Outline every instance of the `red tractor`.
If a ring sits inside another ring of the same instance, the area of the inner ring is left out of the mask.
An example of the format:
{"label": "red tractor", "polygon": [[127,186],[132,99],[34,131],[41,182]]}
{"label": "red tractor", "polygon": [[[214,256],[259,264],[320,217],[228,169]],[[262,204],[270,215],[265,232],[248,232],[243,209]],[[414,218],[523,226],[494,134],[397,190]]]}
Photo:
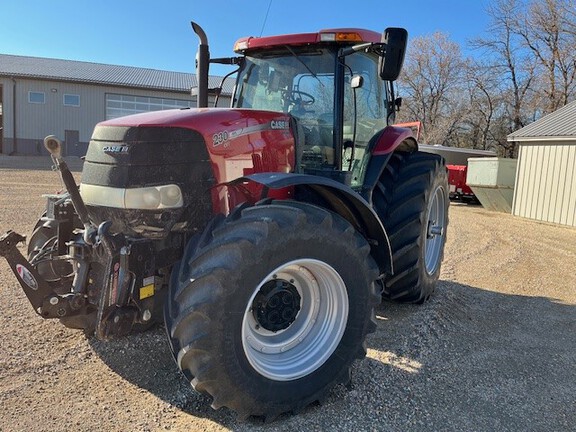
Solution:
{"label": "red tractor", "polygon": [[446,167],[441,156],[420,152],[411,130],[391,126],[398,105],[393,86],[401,70],[408,36],[404,29],[390,28],[382,34],[360,29],[323,30],[316,33],[240,39],[234,47],[237,57],[210,60],[237,66],[237,79],[231,108],[207,108],[209,54],[206,36],[198,25],[192,24],[201,41],[197,58],[198,108],[145,113],[103,122],[95,127],[85,159],[79,188],[60,154],[60,142],[49,136],[44,140],[68,190],[48,197],[47,210],[35,226],[25,259],[16,246],[24,237],[12,231],[0,237],[0,255],[4,255],[35,310],[42,318],[58,318],[67,327],[78,328],[103,340],[124,335],[163,319],[174,358],[195,389],[213,397],[213,408],[227,406],[243,417],[252,415],[273,418],[280,413],[299,410],[316,400],[322,400],[336,384],[348,382],[352,361],[366,356],[365,337],[376,328],[374,310],[382,296],[404,302],[423,303],[432,293],[439,276],[448,222],[448,189]]}

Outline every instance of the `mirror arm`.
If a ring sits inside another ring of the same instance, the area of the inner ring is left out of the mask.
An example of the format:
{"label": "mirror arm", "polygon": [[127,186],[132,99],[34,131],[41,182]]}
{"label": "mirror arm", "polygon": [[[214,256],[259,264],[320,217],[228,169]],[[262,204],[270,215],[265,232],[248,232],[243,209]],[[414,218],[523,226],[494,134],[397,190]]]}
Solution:
{"label": "mirror arm", "polygon": [[380,56],[384,54],[386,44],[382,43],[377,43],[367,42],[369,43],[364,43],[340,49],[339,53],[339,57],[342,58],[352,54],[356,52],[362,51],[367,52],[373,52]]}
{"label": "mirror arm", "polygon": [[218,64],[233,65],[237,65],[241,64],[241,63],[244,58],[245,57],[231,57],[229,58],[212,58],[209,60],[211,64],[215,64],[214,63]]}

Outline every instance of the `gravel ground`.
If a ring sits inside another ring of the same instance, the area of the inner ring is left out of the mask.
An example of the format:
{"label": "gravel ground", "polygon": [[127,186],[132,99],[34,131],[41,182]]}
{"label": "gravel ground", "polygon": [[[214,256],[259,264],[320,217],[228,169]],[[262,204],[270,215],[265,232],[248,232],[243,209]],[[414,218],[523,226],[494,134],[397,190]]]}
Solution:
{"label": "gravel ground", "polygon": [[[485,431],[574,430],[576,415],[576,230],[488,212],[476,206],[451,205],[449,235],[441,279],[435,296],[429,303],[419,306],[384,303],[378,312],[379,327],[368,339],[368,358],[353,365],[351,386],[336,388],[322,406],[312,405],[299,415],[284,415],[269,425],[253,419],[240,423],[228,409],[212,411],[209,399],[193,391],[178,371],[168,351],[162,328],[108,343],[85,338],[80,332],[64,328],[56,321],[45,321],[36,316],[4,260],[0,264],[0,431],[211,431],[220,430],[313,431],[336,430],[420,431],[441,430]],[[40,195],[60,189],[57,175],[49,171],[50,162],[42,158],[0,158],[0,232],[12,229],[27,235],[45,205]],[[78,160],[70,163],[79,168]]]}

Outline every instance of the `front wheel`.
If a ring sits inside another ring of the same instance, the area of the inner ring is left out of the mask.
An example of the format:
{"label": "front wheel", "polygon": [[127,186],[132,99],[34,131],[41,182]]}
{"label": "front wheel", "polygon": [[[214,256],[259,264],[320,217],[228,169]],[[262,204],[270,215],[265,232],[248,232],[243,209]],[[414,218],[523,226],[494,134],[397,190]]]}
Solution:
{"label": "front wheel", "polygon": [[166,313],[166,322],[172,347],[179,366],[196,389],[213,397],[213,407],[226,406],[236,411],[240,417],[263,416],[270,419],[284,412],[295,411],[325,397],[335,384],[348,382],[350,367],[354,359],[364,357],[366,352],[363,344],[367,333],[375,329],[373,308],[380,301],[373,284],[378,275],[378,270],[370,255],[370,246],[343,218],[315,206],[293,202],[279,202],[244,209],[239,217],[230,217],[212,231],[204,247],[190,246],[198,249],[188,261],[180,263],[178,275],[173,276]]}

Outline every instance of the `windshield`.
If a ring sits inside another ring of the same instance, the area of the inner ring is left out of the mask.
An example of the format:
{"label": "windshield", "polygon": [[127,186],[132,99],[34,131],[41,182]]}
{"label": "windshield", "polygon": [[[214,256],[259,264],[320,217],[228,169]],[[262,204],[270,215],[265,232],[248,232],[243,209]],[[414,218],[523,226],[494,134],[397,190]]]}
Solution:
{"label": "windshield", "polygon": [[[284,112],[296,115],[303,114],[304,108],[308,111],[319,111],[333,112],[335,53],[326,49],[314,49],[300,50],[296,53],[292,48],[287,47],[246,57],[238,78],[238,84],[233,105],[240,108],[251,108]],[[310,85],[308,78],[312,78],[315,82]]]}
{"label": "windshield", "polygon": [[[335,72],[337,68],[336,48],[322,47],[280,47],[247,56],[239,73],[233,106],[240,108],[250,108],[288,113],[295,118],[304,138],[303,147],[297,152],[301,155],[299,165],[303,171],[334,166],[335,161],[333,136],[334,128],[335,95],[338,89],[335,80]],[[375,55],[359,52],[345,57],[343,90],[344,106],[342,132],[343,140],[342,169],[353,171],[352,187],[362,184],[367,157],[365,150],[372,136],[386,126],[385,91],[377,69],[378,59]],[[361,77],[359,83],[352,77]]]}

